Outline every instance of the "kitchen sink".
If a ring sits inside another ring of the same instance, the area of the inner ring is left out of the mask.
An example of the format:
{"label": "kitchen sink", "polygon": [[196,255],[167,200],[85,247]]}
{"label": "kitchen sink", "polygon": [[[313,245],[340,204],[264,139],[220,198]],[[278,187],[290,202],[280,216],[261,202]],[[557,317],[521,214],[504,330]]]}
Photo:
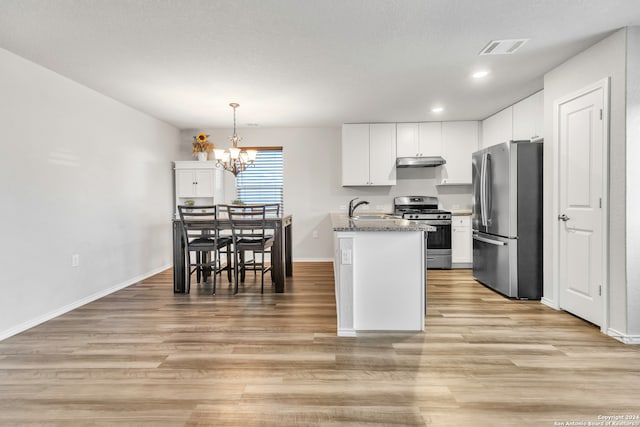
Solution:
{"label": "kitchen sink", "polygon": [[396,219],[400,219],[400,217],[395,215],[387,214],[363,214],[365,215],[361,215],[353,216],[352,219],[355,220],[379,220]]}

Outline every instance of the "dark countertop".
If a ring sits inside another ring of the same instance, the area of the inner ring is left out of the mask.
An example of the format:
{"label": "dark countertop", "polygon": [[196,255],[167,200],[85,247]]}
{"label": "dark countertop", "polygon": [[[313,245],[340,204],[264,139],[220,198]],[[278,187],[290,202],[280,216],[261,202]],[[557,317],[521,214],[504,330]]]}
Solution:
{"label": "dark countertop", "polygon": [[430,232],[437,231],[435,227],[419,222],[400,218],[382,219],[349,219],[346,213],[331,213],[330,215],[334,231],[342,232],[347,231],[387,232],[402,231],[425,231]]}

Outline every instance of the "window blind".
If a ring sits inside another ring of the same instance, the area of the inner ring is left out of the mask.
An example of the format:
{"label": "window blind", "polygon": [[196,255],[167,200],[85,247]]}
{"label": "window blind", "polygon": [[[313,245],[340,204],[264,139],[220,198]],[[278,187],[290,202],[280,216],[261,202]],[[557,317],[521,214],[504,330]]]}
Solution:
{"label": "window blind", "polygon": [[237,175],[236,184],[236,188],[237,198],[245,203],[277,203],[281,205],[281,213],[283,210],[283,156],[281,147],[270,148],[253,147],[258,153],[253,167],[249,167]]}

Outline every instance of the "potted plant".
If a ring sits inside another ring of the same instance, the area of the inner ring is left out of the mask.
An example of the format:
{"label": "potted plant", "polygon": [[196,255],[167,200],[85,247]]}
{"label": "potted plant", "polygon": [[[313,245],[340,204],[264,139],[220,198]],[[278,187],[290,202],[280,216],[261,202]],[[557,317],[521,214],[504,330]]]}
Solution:
{"label": "potted plant", "polygon": [[194,140],[192,144],[193,154],[198,160],[206,161],[208,158],[208,154],[214,150],[214,144],[207,141],[209,136],[201,132],[198,135],[194,136]]}

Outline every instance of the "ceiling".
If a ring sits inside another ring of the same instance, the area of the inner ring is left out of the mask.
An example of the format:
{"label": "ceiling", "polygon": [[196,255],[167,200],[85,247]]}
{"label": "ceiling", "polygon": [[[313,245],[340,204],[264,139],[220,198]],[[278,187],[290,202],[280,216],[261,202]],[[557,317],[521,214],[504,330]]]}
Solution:
{"label": "ceiling", "polygon": [[[0,46],[110,97],[182,129],[195,128],[230,127],[234,115],[228,103],[238,101],[238,126],[283,127],[314,127],[337,126],[345,122],[410,121],[482,119],[543,87],[543,74],[621,27],[640,24],[640,2],[636,0],[321,0],[1,0],[0,5]],[[479,51],[493,39],[530,38],[522,48],[512,55],[478,56]],[[491,71],[485,79],[471,79],[471,73],[482,68]],[[444,106],[443,113],[431,113],[432,106]]]}

